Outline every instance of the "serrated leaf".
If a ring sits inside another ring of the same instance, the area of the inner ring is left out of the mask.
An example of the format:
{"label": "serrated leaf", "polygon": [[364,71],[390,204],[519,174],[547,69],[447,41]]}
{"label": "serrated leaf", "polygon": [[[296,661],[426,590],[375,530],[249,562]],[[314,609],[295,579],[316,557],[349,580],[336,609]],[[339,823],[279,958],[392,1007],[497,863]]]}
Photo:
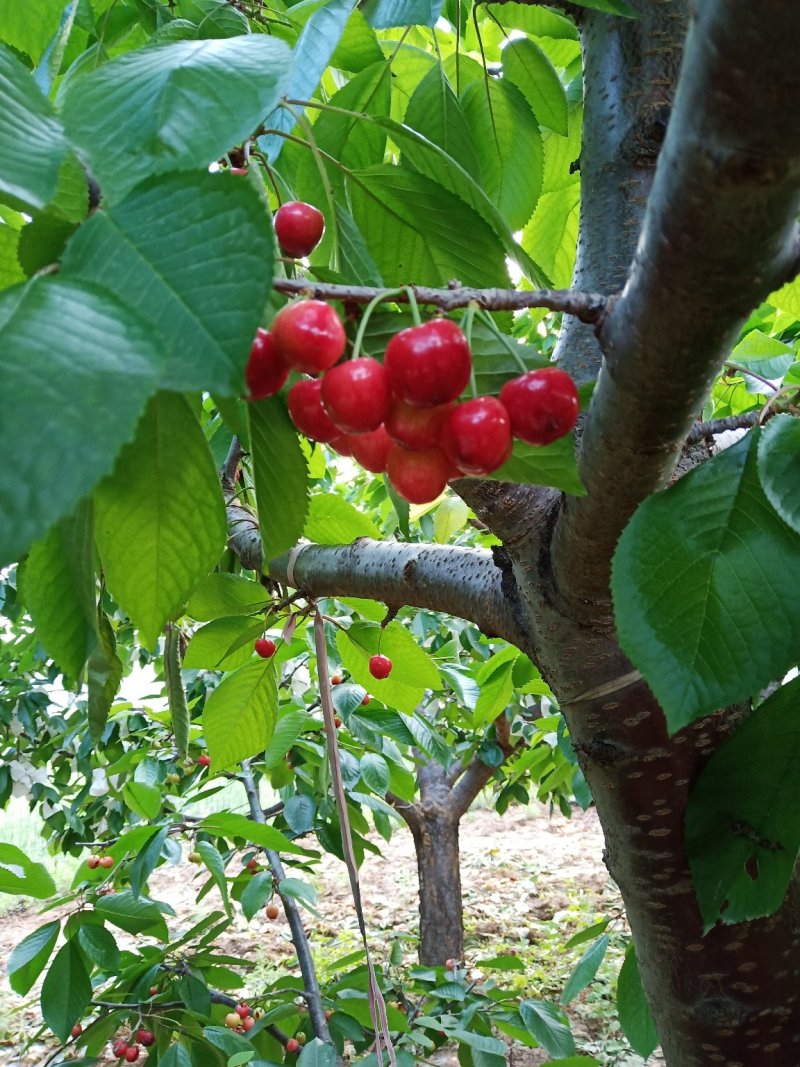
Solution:
{"label": "serrated leaf", "polygon": [[[108,294],[64,277],[42,277],[0,292],[0,394],[15,400],[6,406],[0,430],[0,452],[17,458],[0,476],[0,563],[12,561],[91,491],[98,480],[110,471],[119,448],[130,439],[147,398],[154,390],[160,356],[147,329],[137,316]],[[32,426],[48,426],[48,434],[39,440],[36,448],[18,450]],[[20,484],[27,486],[24,495],[19,492]]]}
{"label": "serrated leaf", "polygon": [[82,151],[106,197],[117,202],[141,180],[170,171],[205,167],[251,135],[289,88],[290,52],[283,42],[261,33],[220,40],[188,41],[156,45],[124,54],[73,80],[67,86],[63,108],[64,123],[71,142]]}
{"label": "serrated leaf", "polygon": [[384,29],[417,25],[434,27],[442,11],[442,0],[366,0],[363,10],[371,26],[377,29]]}
{"label": "serrated leaf", "polygon": [[436,63],[419,83],[413,94],[406,110],[404,124],[421,134],[454,160],[470,174],[477,174],[479,166],[469,125],[460,103],[440,63]]}
{"label": "serrated leaf", "polygon": [[336,1049],[333,1045],[315,1037],[303,1047],[298,1061],[298,1067],[335,1067],[338,1061]]}
{"label": "serrated leaf", "polygon": [[631,941],[627,949],[617,984],[617,1008],[620,1024],[631,1047],[639,1055],[646,1060],[658,1046],[658,1038],[649,1008],[643,990],[634,945]]}
{"label": "serrated leaf", "polygon": [[538,202],[533,216],[523,230],[522,245],[549,276],[554,287],[568,287],[572,277],[577,243],[580,200],[580,181],[576,179],[563,187],[543,192]]}
{"label": "serrated leaf", "polygon": [[129,876],[132,893],[137,896],[142,892],[151,874],[155,869],[160,859],[162,850],[168,839],[169,828],[165,826],[155,832],[146,844],[137,851],[129,870]]}
{"label": "serrated leaf", "polygon": [[177,754],[182,759],[186,759],[188,755],[189,725],[189,713],[184,685],[181,673],[180,642],[180,632],[174,627],[169,627],[165,639],[164,663],[165,683]]}
{"label": "serrated leaf", "polygon": [[126,804],[137,814],[143,818],[151,821],[159,815],[162,805],[162,795],[160,790],[153,786],[136,781],[127,783],[123,788],[123,798]]}
{"label": "serrated leaf", "polygon": [[139,425],[135,440],[122,450],[112,475],[100,485],[95,494],[95,522],[97,543],[110,592],[140,630],[144,644],[152,649],[165,623],[181,614],[187,599],[202,578],[215,566],[224,548],[227,530],[220,482],[204,434],[187,401],[178,394],[160,393],[152,400]]}
{"label": "serrated leaf", "polygon": [[499,1039],[486,1036],[462,1029],[455,1029],[450,1031],[449,1036],[460,1043],[487,1055],[495,1057],[501,1057],[501,1063],[507,1063],[508,1046]]}
{"label": "serrated leaf", "polygon": [[47,211],[37,213],[29,224],[24,227],[19,236],[18,258],[25,276],[29,277],[60,260],[67,242],[75,231],[77,225]]}
{"label": "serrated leaf", "polygon": [[304,849],[290,841],[287,837],[271,826],[256,823],[244,816],[226,813],[219,813],[205,817],[200,828],[210,833],[230,837],[239,837],[252,844],[258,845],[271,850],[302,855],[306,854]]}
{"label": "serrated leaf", "polygon": [[569,1004],[594,978],[605,956],[609,943],[608,935],[603,934],[585,951],[575,966],[564,987],[561,1000],[564,1005]]}
{"label": "serrated leaf", "polygon": [[166,942],[168,938],[167,928],[160,909],[151,901],[135,897],[129,889],[115,894],[101,897],[95,904],[95,911],[110,923],[131,934],[145,934]]}
{"label": "serrated leaf", "polygon": [[232,915],[230,901],[228,895],[223,858],[218,851],[211,843],[204,841],[197,841],[195,845],[196,849],[202,857],[203,861],[220,893],[226,913],[230,919]]}
{"label": "serrated leaf", "polygon": [[377,654],[381,627],[363,623],[354,623],[348,631],[337,630],[336,641],[341,660],[355,682],[389,706],[408,714],[413,712],[427,688],[438,690],[441,686],[441,677],[433,661],[405,628],[393,621],[383,630],[379,650],[393,661],[393,669],[388,678],[381,680],[374,679],[367,668],[370,655]]}
{"label": "serrated leaf", "polygon": [[63,1043],[67,1041],[71,1028],[83,1015],[92,998],[92,985],[81,953],[76,942],[69,939],[56,954],[43,983],[40,1001],[43,1020]]}
{"label": "serrated leaf", "polygon": [[303,535],[313,542],[326,545],[348,544],[360,537],[380,538],[380,532],[370,517],[359,511],[344,498],[334,493],[320,493],[311,498]]}
{"label": "serrated leaf", "polygon": [[550,444],[543,446],[534,446],[516,442],[511,458],[491,476],[497,480],[554,487],[575,496],[585,496],[586,492],[578,473],[574,439],[571,433]]}
{"label": "serrated leaf", "polygon": [[509,41],[502,53],[503,74],[523,93],[540,125],[547,127],[565,136],[568,131],[568,106],[566,92],[547,54],[534,42],[527,37]]}
{"label": "serrated leaf", "polygon": [[264,550],[264,569],[271,559],[293,546],[302,537],[308,505],[308,469],[295,429],[281,400],[276,397],[249,405],[249,417],[252,448],[252,460],[261,536]]}
{"label": "serrated leaf", "polygon": [[620,539],[614,559],[612,585],[617,630],[622,648],[644,675],[665,712],[672,733],[698,717],[752,695],[795,664],[800,643],[800,537],[780,519],[765,496],[757,474],[758,429],[752,429],[741,441],[689,473],[672,487],[648,499],[639,508]]}
{"label": "serrated leaf", "polygon": [[187,669],[213,669],[231,671],[242,666],[251,659],[253,652],[253,642],[263,633],[264,621],[250,616],[233,615],[213,620],[192,634],[182,665]]}
{"label": "serrated leaf", "polygon": [[108,617],[98,605],[97,626],[98,642],[89,657],[87,672],[88,694],[88,717],[91,739],[96,741],[101,737],[107,721],[108,715],[122,678],[122,663],[116,651],[116,637]]}
{"label": "serrated leaf", "polygon": [[267,769],[274,767],[280,762],[309,723],[311,715],[305,710],[291,712],[281,717],[276,724],[274,732],[265,751],[264,764]]}
{"label": "serrated leaf", "polygon": [[307,794],[299,794],[288,799],[284,806],[283,816],[289,828],[293,833],[298,835],[306,833],[313,827],[317,809],[315,799]]}
{"label": "serrated leaf", "polygon": [[264,588],[259,582],[237,575],[222,573],[213,573],[202,580],[190,597],[187,607],[187,614],[199,621],[212,620],[222,616],[236,616],[263,611],[269,601],[269,597]]}
{"label": "serrated leaf", "polygon": [[24,938],[12,951],[8,961],[8,975],[10,987],[20,996],[25,996],[34,985],[50,956],[57,940],[60,929],[60,921],[53,921],[40,927]]}
{"label": "serrated leaf", "polygon": [[107,971],[114,971],[119,965],[120,953],[116,941],[113,936],[104,926],[87,923],[81,927],[78,933],[78,941],[85,955],[99,967]]}
{"label": "serrated leaf", "polygon": [[8,225],[0,225],[0,290],[24,281],[26,276],[19,259],[19,246],[21,235],[19,231]]}
{"label": "serrated leaf", "polygon": [[458,497],[447,497],[438,505],[434,514],[434,539],[437,543],[446,544],[468,524],[469,510],[466,504]]}
{"label": "serrated leaf", "polygon": [[32,618],[38,639],[66,675],[73,680],[79,680],[88,657],[97,643],[94,564],[93,560],[92,511],[88,502],[82,502],[72,515],[56,524],[43,539],[33,545],[20,572],[18,583],[21,597]]}
{"label": "serrated leaf", "polygon": [[390,777],[389,768],[385,759],[379,753],[366,753],[361,757],[360,766],[361,778],[368,787],[380,796],[384,796],[389,788]]}
{"label": "serrated leaf", "polygon": [[56,193],[59,171],[67,152],[63,129],[53,113],[51,104],[36,84],[32,75],[7,47],[0,45],[0,191],[12,198],[17,206],[21,204],[31,208],[44,208]]}
{"label": "serrated leaf", "polygon": [[769,501],[783,520],[796,532],[800,533],[800,448],[800,420],[787,415],[780,415],[770,421],[761,434],[758,446],[758,472],[762,487]]}
{"label": "serrated leaf", "polygon": [[58,28],[63,6],[62,0],[27,0],[23,5],[16,0],[0,0],[0,39],[29,56],[34,63],[38,63],[52,38]]}
{"label": "serrated leaf", "polygon": [[553,1057],[561,1057],[573,1055],[576,1051],[573,1037],[568,1024],[563,1021],[562,1015],[554,1005],[543,1001],[527,1000],[520,1004],[519,1011],[526,1028],[533,1038]]}
{"label": "serrated leaf", "polygon": [[207,699],[202,715],[203,729],[214,771],[233,769],[243,760],[263,753],[273,734],[277,710],[277,678],[274,664],[260,659],[249,663],[226,677]]}
{"label": "serrated leaf", "polygon": [[244,915],[249,922],[266,904],[273,893],[273,880],[270,872],[262,871],[254,874],[242,893],[240,901]]}
{"label": "serrated leaf", "polygon": [[160,387],[177,391],[206,390],[228,398],[244,392],[244,369],[272,279],[274,241],[270,221],[259,193],[248,179],[226,173],[174,174],[144,182],[120,203],[98,209],[69,242],[62,264],[64,273],[98,283],[136,310],[155,332],[164,353]]}
{"label": "serrated leaf", "polygon": [[610,920],[604,917],[600,922],[596,923],[572,936],[564,945],[564,949],[568,950],[596,937],[603,933],[609,925]]}
{"label": "serrated leaf", "polygon": [[480,682],[480,690],[473,714],[473,726],[478,727],[486,725],[494,721],[510,704],[513,693],[513,661],[501,663],[496,670],[492,672],[486,680]]}
{"label": "serrated leaf", "polygon": [[179,1044],[175,1043],[167,1048],[163,1055],[159,1057],[159,1063],[160,1067],[193,1067],[193,1063],[191,1055],[185,1047]]}

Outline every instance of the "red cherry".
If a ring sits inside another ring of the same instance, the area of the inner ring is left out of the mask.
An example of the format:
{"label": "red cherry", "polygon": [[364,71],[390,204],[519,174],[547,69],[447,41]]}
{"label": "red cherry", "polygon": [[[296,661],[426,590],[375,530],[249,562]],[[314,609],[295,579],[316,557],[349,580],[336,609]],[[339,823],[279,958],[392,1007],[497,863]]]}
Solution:
{"label": "red cherry", "polygon": [[138,1045],[135,1044],[128,1047],[124,1055],[125,1061],[132,1063],[138,1060],[140,1052]]}
{"label": "red cherry", "polygon": [[380,426],[369,433],[348,436],[348,440],[353,458],[357,460],[365,469],[373,473],[384,473],[386,469],[387,459],[393,443],[384,426]]}
{"label": "red cherry", "polygon": [[249,400],[259,400],[273,395],[281,389],[289,375],[289,368],[277,352],[272,333],[259,327],[251,349],[245,373]]}
{"label": "red cherry", "polygon": [[424,504],[433,501],[443,492],[448,480],[454,476],[452,464],[450,460],[441,449],[436,448],[414,453],[396,444],[389,453],[387,471],[390,482],[399,495],[411,503]]}
{"label": "red cherry", "polygon": [[290,1053],[294,1053],[298,1051],[300,1047],[300,1043],[294,1038],[289,1038],[286,1043],[286,1050]]}
{"label": "red cherry", "polygon": [[368,705],[371,701],[371,697],[369,694],[365,694],[361,701],[361,705],[364,706]]}
{"label": "red cherry", "polygon": [[508,411],[513,435],[524,442],[535,445],[546,445],[569,433],[577,422],[580,407],[577,389],[573,380],[567,373],[556,367],[550,367],[530,371],[506,383],[500,391],[500,400]]}
{"label": "red cherry", "polygon": [[113,857],[109,855],[106,855],[99,858],[98,862],[100,867],[105,869],[109,869],[113,867],[115,862]]}
{"label": "red cherry", "polygon": [[210,766],[211,761],[209,755],[203,752],[198,758],[197,762],[199,766],[206,767]]}
{"label": "red cherry", "polygon": [[128,1050],[128,1046],[126,1042],[121,1039],[116,1039],[112,1045],[112,1051],[115,1056],[119,1058],[124,1058]]}
{"label": "red cherry", "polygon": [[334,724],[336,729],[338,730],[342,725],[342,720],[338,715],[334,717]]}
{"label": "red cherry", "polygon": [[266,659],[271,658],[275,653],[276,649],[276,645],[275,641],[269,638],[260,638],[255,641],[254,648],[257,655]]}
{"label": "red cherry", "polygon": [[295,258],[301,258],[309,255],[320,242],[325,227],[324,216],[318,209],[304,202],[293,201],[283,204],[277,211],[274,218],[274,230],[280,246],[285,255]]}
{"label": "red cherry", "polygon": [[267,918],[271,920],[277,919],[280,913],[278,905],[272,902],[267,905],[265,910]]}
{"label": "red cherry", "polygon": [[100,856],[92,855],[87,858],[86,863],[87,867],[92,870],[96,869],[99,865],[100,861]]}
{"label": "red cherry", "polygon": [[445,420],[454,407],[453,403],[424,408],[415,407],[395,399],[392,403],[385,422],[386,431],[394,441],[413,451],[421,451],[438,446],[442,426]]}
{"label": "red cherry", "polygon": [[452,320],[441,318],[401,331],[392,338],[387,346],[384,363],[391,392],[399,399],[412,406],[430,407],[446,403],[457,398],[469,382],[472,363],[471,352],[465,336]]}
{"label": "red cherry", "polygon": [[83,1031],[83,1026],[79,1023],[77,1023],[72,1026],[71,1031],[70,1031],[72,1038],[76,1038],[80,1036]]}
{"label": "red cherry", "polygon": [[242,1020],[242,1028],[244,1032],[249,1032],[256,1024],[256,1019],[252,1017],[248,1017]]}
{"label": "red cherry", "polygon": [[288,409],[295,426],[306,436],[313,440],[330,443],[341,433],[330,419],[322,406],[321,397],[322,381],[305,379],[295,383],[288,392]]}
{"label": "red cherry", "polygon": [[377,679],[385,679],[391,672],[393,664],[390,658],[380,654],[370,657],[368,667],[372,676]]}
{"label": "red cherry", "polygon": [[151,1047],[155,1042],[156,1038],[154,1033],[146,1029],[138,1029],[135,1035],[136,1041],[145,1047]]}
{"label": "red cherry", "polygon": [[243,1020],[249,1017],[251,1013],[250,1007],[245,1003],[241,1003],[235,1007],[235,1011],[239,1017],[239,1018]]}
{"label": "red cherry", "polygon": [[372,358],[360,358],[335,366],[325,374],[322,383],[322,402],[330,418],[342,431],[355,434],[373,431],[383,422],[389,407],[389,393],[384,366]]}
{"label": "red cherry", "polygon": [[280,355],[293,369],[313,375],[326,370],[339,360],[345,351],[346,339],[344,328],[334,309],[325,302],[317,300],[302,300],[286,306],[275,316],[272,326],[275,344]]}
{"label": "red cherry", "polygon": [[259,865],[258,861],[255,857],[251,857],[248,861],[245,868],[254,873],[259,870]]}
{"label": "red cherry", "polygon": [[339,673],[332,675],[330,681],[332,685],[340,685],[343,681],[343,676]]}
{"label": "red cherry", "polygon": [[350,438],[346,433],[341,433],[329,443],[331,448],[339,454],[345,456],[350,456],[352,452],[350,444]]}
{"label": "red cherry", "polygon": [[504,405],[494,397],[480,397],[468,401],[454,409],[448,417],[442,429],[441,446],[446,455],[465,473],[478,476],[488,474],[499,468],[509,457],[512,447],[510,420]]}

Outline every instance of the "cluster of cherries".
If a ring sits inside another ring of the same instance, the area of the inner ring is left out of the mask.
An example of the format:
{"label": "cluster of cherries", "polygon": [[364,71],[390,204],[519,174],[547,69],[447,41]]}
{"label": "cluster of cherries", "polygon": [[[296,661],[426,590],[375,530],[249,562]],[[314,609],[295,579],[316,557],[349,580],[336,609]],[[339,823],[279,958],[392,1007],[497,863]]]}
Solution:
{"label": "cluster of cherries", "polygon": [[[256,1025],[257,1017],[252,1014],[250,1006],[244,1002],[240,1002],[231,1013],[227,1014],[224,1021],[226,1027],[240,1033],[244,1033],[248,1032]],[[260,1011],[257,1016],[260,1017]]]}
{"label": "cluster of cherries", "polygon": [[[294,383],[288,391],[288,409],[294,424],[305,436],[352,457],[371,473],[386,473],[395,490],[410,503],[425,504],[439,497],[449,479],[463,475],[486,476],[501,467],[511,455],[513,437],[533,445],[546,445],[567,434],[576,424],[580,403],[573,379],[555,366],[528,371],[503,385],[499,398],[483,396],[457,403],[472,376],[472,356],[467,338],[457,324],[446,318],[436,318],[398,332],[387,345],[383,363],[365,356],[343,361],[346,345],[345,329],[334,309],[322,300],[304,299],[288,305],[276,315],[270,331],[258,329],[245,373],[250,399],[258,400],[279,392],[292,370],[310,376]],[[294,202],[283,205],[275,215],[275,231],[282,249],[291,256],[308,255],[324,232],[324,217],[310,205]]]}
{"label": "cluster of cherries", "polygon": [[139,1044],[146,1048],[152,1046],[156,1039],[153,1032],[145,1028],[139,1028],[128,1040],[117,1037],[112,1044],[112,1052],[118,1059],[133,1063],[139,1059],[140,1052]]}

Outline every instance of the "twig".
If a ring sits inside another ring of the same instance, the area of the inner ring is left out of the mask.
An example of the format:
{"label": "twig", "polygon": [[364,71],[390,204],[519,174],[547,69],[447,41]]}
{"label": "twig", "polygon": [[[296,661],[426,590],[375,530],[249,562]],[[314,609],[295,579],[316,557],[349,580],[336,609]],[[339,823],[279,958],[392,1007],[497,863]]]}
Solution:
{"label": "twig", "polygon": [[749,428],[756,424],[760,412],[752,411],[743,414],[705,421],[694,425],[687,436],[686,445],[692,445],[726,431]]}
{"label": "twig", "polygon": [[[545,289],[529,291],[495,288],[477,289],[453,283],[451,287],[443,289],[414,285],[407,287],[419,303],[435,306],[446,311],[464,308],[473,302],[486,311],[510,311],[541,307],[575,316],[584,323],[598,324],[604,316],[608,301],[601,293]],[[380,288],[319,282],[308,279],[292,279],[278,278],[273,281],[274,289],[286,295],[308,295],[315,298],[337,300],[366,304],[382,292]],[[394,303],[410,303],[409,292],[393,292],[387,299]]]}
{"label": "twig", "polygon": [[[141,1012],[142,1003],[113,1002],[98,1000],[91,1000],[92,1006],[101,1008],[107,1011],[134,1011]],[[221,992],[209,989],[210,999],[212,1003],[234,1008],[242,1001]],[[157,1002],[154,1006],[159,1012],[178,1009],[186,1006],[183,1000],[177,1000],[173,1002]],[[287,1034],[278,1027],[272,1024],[263,1027],[285,1046],[289,1038]],[[151,1011],[149,1015],[156,1014]]]}

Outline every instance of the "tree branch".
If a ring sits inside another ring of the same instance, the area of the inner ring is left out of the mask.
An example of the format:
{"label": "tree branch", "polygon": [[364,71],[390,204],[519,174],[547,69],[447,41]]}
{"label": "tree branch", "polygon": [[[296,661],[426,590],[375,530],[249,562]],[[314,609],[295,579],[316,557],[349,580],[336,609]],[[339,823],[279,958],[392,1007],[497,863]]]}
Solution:
{"label": "tree branch", "polygon": [[695,423],[687,436],[685,444],[690,446],[705,440],[710,440],[716,435],[726,431],[749,428],[755,425],[759,417],[759,411],[752,411],[743,414]]}
{"label": "tree branch", "polygon": [[[451,288],[439,289],[415,285],[408,286],[419,303],[435,306],[445,311],[463,308],[473,302],[488,311],[511,311],[529,308],[545,308],[574,316],[584,323],[595,324],[601,321],[606,308],[607,298],[599,293],[546,289],[527,291],[493,288],[481,289],[465,287],[454,281]],[[303,279],[276,278],[273,282],[274,289],[286,295],[307,295],[318,299],[343,301],[366,304],[383,291],[379,288],[319,282]],[[408,291],[400,291],[387,296],[387,301],[395,303],[409,303]]]}
{"label": "tree branch", "polygon": [[[589,495],[566,500],[554,534],[552,560],[556,583],[571,613],[586,618],[587,600],[596,615],[608,615],[610,563],[619,536],[639,503],[667,481],[700,409],[751,308],[787,279],[795,268],[800,204],[800,81],[796,60],[800,39],[800,7],[770,0],[756,6],[746,0],[709,0],[696,8],[696,19],[688,37],[682,74],[636,256],[625,287],[604,318],[600,333],[605,358],[581,442],[580,473]],[[752,63],[755,53],[770,56],[770,63]]]}

